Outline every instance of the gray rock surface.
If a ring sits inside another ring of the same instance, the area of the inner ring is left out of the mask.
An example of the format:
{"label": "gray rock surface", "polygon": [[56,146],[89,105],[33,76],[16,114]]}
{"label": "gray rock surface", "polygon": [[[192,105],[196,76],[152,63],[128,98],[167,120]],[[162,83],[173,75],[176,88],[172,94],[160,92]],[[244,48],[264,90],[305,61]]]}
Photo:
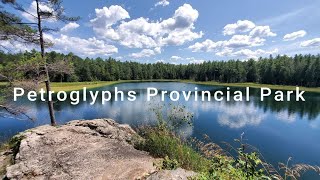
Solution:
{"label": "gray rock surface", "polygon": [[35,128],[19,134],[25,138],[21,142],[20,148],[15,160],[15,164],[7,167],[7,173],[6,175],[8,179],[34,179],[38,180],[51,179],[62,179],[66,180],[77,179],[111,180],[122,179],[128,180],[133,179],[187,179],[186,177],[194,174],[180,169],[173,171],[165,171],[157,172],[156,167],[153,165],[156,160],[143,151],[136,150],[130,143],[139,136],[134,131],[129,125],[121,125],[110,119],[98,119],[100,120],[80,121],[73,121],[60,127],[53,127],[48,125]]}
{"label": "gray rock surface", "polygon": [[196,175],[197,174],[191,171],[187,171],[183,169],[179,168],[175,170],[163,170],[155,173],[146,178],[148,180],[161,180],[165,179],[176,180],[183,180],[188,179],[188,178]]}

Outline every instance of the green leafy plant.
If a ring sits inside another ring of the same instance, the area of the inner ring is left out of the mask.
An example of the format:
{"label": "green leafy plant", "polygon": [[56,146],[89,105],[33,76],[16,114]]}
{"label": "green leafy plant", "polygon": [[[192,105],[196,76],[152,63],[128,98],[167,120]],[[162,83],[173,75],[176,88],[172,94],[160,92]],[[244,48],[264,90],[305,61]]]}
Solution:
{"label": "green leafy plant", "polygon": [[178,168],[179,166],[179,162],[177,160],[173,159],[173,160],[171,159],[167,156],[166,155],[162,162],[162,169],[174,170]]}
{"label": "green leafy plant", "polygon": [[137,148],[148,152],[155,157],[163,158],[160,169],[167,169],[171,170],[180,167],[197,172],[197,176],[189,178],[193,180],[210,180],[214,179],[223,180],[227,179],[234,180],[269,180],[273,179],[277,180],[298,179],[301,177],[301,173],[311,170],[316,172],[320,172],[320,167],[303,164],[289,165],[290,158],[286,164],[280,163],[279,167],[282,172],[278,172],[272,165],[267,163],[258,149],[246,143],[244,139],[244,133],[241,134],[240,139],[234,139],[238,146],[236,147],[226,143],[228,151],[224,150],[218,145],[214,143],[206,136],[206,142],[195,139],[189,139],[181,138],[176,130],[184,123],[191,125],[193,115],[187,112],[184,106],[176,107],[171,110],[164,110],[161,108],[154,108],[158,122],[156,126],[140,128],[139,133],[145,140],[135,144]]}

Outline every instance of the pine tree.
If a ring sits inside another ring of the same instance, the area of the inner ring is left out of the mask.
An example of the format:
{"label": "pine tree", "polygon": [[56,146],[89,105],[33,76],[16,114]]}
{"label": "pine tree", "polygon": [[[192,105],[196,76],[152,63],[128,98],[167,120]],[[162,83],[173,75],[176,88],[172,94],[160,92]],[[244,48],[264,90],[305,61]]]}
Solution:
{"label": "pine tree", "polygon": [[[23,12],[30,14],[34,18],[35,22],[27,23],[22,24],[27,25],[34,30],[37,30],[37,34],[38,38],[36,42],[32,39],[26,42],[31,43],[35,43],[40,46],[41,57],[43,62],[43,67],[45,72],[46,78],[45,82],[46,84],[46,89],[48,93],[51,89],[50,88],[50,79],[49,72],[48,63],[45,56],[45,49],[50,43],[46,42],[44,38],[44,32],[54,31],[54,28],[47,27],[43,25],[46,20],[52,20],[64,22],[76,21],[80,18],[76,17],[68,17],[64,15],[65,13],[63,7],[61,6],[62,0],[35,0],[36,6],[36,14],[32,14],[32,12],[28,12],[21,4],[14,0],[3,0],[2,2],[10,4],[17,10]],[[56,123],[53,106],[53,102],[48,100],[48,107],[51,121],[51,125],[55,126]],[[40,8],[40,6],[45,6],[50,8]]]}

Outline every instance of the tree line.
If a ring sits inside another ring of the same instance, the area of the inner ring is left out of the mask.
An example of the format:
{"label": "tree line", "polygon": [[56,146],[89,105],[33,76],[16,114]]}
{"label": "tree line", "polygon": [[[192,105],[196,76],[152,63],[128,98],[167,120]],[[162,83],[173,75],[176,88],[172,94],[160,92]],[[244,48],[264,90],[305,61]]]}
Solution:
{"label": "tree line", "polygon": [[[47,62],[57,64],[61,61],[63,65],[59,70],[50,72],[50,77],[51,81],[59,82],[96,81],[134,80],[174,79],[201,81],[214,81],[226,83],[232,83],[251,82],[267,84],[288,85],[296,85],[310,87],[316,87],[320,86],[320,55],[297,55],[290,57],[285,55],[281,56],[279,55],[275,57],[261,58],[257,60],[250,59],[246,61],[235,60],[223,61],[210,61],[199,64],[180,64],[178,65],[166,63],[141,63],[129,61],[122,62],[110,57],[106,59],[99,58],[82,58],[71,53],[66,55],[52,51],[46,54]],[[8,66],[21,63],[21,59],[31,59],[39,56],[38,51],[34,51],[14,54],[0,52],[0,68],[4,69]],[[72,69],[72,73],[64,70],[65,68]],[[24,75],[32,74],[32,72],[25,71]]]}

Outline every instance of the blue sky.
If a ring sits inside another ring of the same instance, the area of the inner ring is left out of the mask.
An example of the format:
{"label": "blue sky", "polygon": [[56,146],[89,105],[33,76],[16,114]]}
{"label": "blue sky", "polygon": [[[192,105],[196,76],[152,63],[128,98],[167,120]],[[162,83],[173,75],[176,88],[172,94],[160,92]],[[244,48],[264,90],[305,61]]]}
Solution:
{"label": "blue sky", "polygon": [[[281,54],[292,55],[296,53],[304,53],[318,54],[320,49],[320,27],[319,23],[320,15],[320,0],[243,0],[239,1],[231,0],[218,1],[208,0],[97,0],[88,1],[65,0],[62,4],[66,10],[67,15],[80,16],[81,18],[78,22],[69,24],[58,23],[53,20],[45,23],[48,25],[61,28],[59,32],[46,34],[46,38],[52,41],[56,45],[51,49],[64,53],[72,52],[82,57],[100,57],[105,58],[110,56],[123,61],[153,62],[186,63],[199,63],[210,60],[244,59]],[[32,12],[33,1],[23,0],[24,7]],[[24,50],[30,48],[16,43],[15,48]],[[26,21],[34,21],[26,14],[22,14]]]}

